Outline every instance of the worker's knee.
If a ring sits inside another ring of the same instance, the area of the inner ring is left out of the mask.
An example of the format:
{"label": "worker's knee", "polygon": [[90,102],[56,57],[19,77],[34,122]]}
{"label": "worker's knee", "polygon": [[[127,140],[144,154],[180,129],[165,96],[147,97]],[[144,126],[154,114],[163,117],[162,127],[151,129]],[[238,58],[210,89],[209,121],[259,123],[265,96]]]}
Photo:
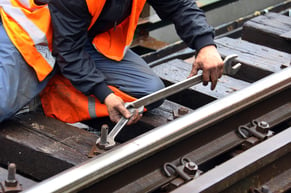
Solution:
{"label": "worker's knee", "polygon": [[15,107],[15,102],[14,97],[10,97],[4,96],[0,94],[0,99],[1,97],[0,104],[0,122],[1,122],[6,119],[10,117],[17,112],[16,108]]}
{"label": "worker's knee", "polygon": [[22,58],[20,54],[9,39],[3,27],[4,26],[0,26],[0,45],[1,43],[0,50],[0,122],[8,118],[15,113],[15,107],[14,107],[16,99],[17,94],[16,89],[18,81],[19,75],[23,73],[23,71],[17,68],[17,64],[22,62]]}
{"label": "worker's knee", "polygon": [[[145,96],[151,94],[160,90],[164,88],[165,87],[164,84],[160,78],[157,77],[151,80],[153,81],[149,84],[148,89],[148,93],[145,93]],[[149,110],[159,107],[164,101],[164,99],[162,99],[158,101],[153,103],[146,106],[147,109]]]}
{"label": "worker's knee", "polygon": [[148,93],[146,94],[150,94],[160,90],[164,88],[165,87],[163,82],[162,81],[159,77],[155,77],[151,79],[152,80],[148,82]]}
{"label": "worker's knee", "polygon": [[4,30],[0,26],[0,90],[0,122],[10,117],[20,110],[24,106],[44,88],[48,80],[48,78],[41,82],[39,82],[33,69],[28,65],[19,52],[6,35]]}

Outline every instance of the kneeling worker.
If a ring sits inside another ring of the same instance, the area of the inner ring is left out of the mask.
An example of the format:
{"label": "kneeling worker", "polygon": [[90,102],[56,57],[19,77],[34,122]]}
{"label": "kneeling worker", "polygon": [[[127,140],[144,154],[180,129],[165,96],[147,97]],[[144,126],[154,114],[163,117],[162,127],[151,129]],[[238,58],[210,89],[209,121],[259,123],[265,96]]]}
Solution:
{"label": "kneeling worker", "polygon": [[[123,116],[130,119],[129,124],[137,122],[141,117],[137,112],[132,116],[124,105],[124,101],[145,96],[163,88],[163,83],[148,66],[142,58],[129,49],[139,18],[146,0],[125,0],[121,2],[117,0],[102,0],[97,2],[93,0],[51,0],[46,4],[40,1],[26,0],[6,0],[1,5],[1,16],[3,25],[0,25],[0,73],[1,77],[0,84],[0,121],[13,115],[46,87],[41,95],[43,107],[46,114],[66,122],[75,122],[96,117],[105,110],[97,105],[97,103],[103,104],[111,120],[116,123]],[[203,81],[205,85],[211,81],[211,89],[215,88],[218,78],[222,76],[223,62],[214,44],[214,29],[208,25],[204,14],[197,6],[194,0],[179,0],[175,1],[165,0],[148,0],[147,2],[153,7],[161,18],[173,22],[178,34],[187,45],[197,51],[196,58],[189,76],[195,75],[198,70],[203,70]],[[59,110],[63,102],[67,104],[73,112],[73,117],[67,108]],[[156,103],[145,107],[149,110],[162,104]],[[93,95],[95,105],[92,109],[89,105]],[[58,93],[69,88],[73,92]],[[79,111],[79,107],[86,109]],[[80,103],[79,96],[83,98]],[[117,89],[108,86],[113,86]]]}

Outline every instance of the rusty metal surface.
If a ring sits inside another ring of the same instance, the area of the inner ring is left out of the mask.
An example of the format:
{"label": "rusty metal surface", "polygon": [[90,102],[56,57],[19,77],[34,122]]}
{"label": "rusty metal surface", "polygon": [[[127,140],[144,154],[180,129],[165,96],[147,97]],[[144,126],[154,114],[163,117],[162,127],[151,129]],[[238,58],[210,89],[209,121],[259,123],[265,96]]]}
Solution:
{"label": "rusty metal surface", "polygon": [[[231,193],[236,192],[241,193],[249,191],[249,193],[252,193],[252,190],[256,192],[257,193],[257,191],[264,193],[267,191],[265,190],[271,191],[271,193],[289,193],[290,189],[290,178],[284,178],[290,169],[290,164],[291,154],[289,153],[281,157],[276,158],[273,162],[261,168],[257,168],[252,174],[242,179],[238,182],[234,184],[221,192],[224,193]],[[268,182],[273,179],[277,179],[275,181],[280,179],[281,181],[275,186],[270,186],[269,187]]]}
{"label": "rusty metal surface", "polygon": [[210,192],[220,192],[227,188],[241,179],[245,178],[253,172],[273,162],[277,159],[287,154],[290,159],[291,151],[291,128],[289,128],[284,131],[264,142],[233,158],[214,168],[195,180],[192,181],[173,191],[173,193],[201,192],[205,193]]}
{"label": "rusty metal surface", "polygon": [[[214,140],[209,142],[205,139],[207,134],[200,136],[193,136],[192,140],[197,142],[201,144],[206,143],[206,144],[197,148],[194,144],[188,145],[196,148],[195,150],[185,155],[199,165],[206,165],[202,168],[206,169],[207,162],[214,159],[220,155],[222,155],[229,151],[230,151],[241,144],[244,149],[244,142],[250,143],[248,141],[241,138],[237,135],[235,131],[231,131],[226,134],[222,136],[218,137]],[[150,191],[158,188],[174,179],[174,177],[165,177],[158,168],[152,172],[146,175],[115,191],[119,193],[132,191],[133,192],[150,192]],[[291,113],[290,103],[278,107],[274,110],[256,118],[256,120],[264,120],[271,124],[271,129],[291,117],[290,113]],[[212,128],[209,128],[209,130],[217,130],[222,127],[224,127],[230,123],[227,120],[223,125]],[[172,163],[177,163],[177,160]],[[202,138],[204,140],[198,140]],[[137,186],[135,185],[140,184]]]}
{"label": "rusty metal surface", "polygon": [[[281,173],[274,177],[273,175],[272,178],[267,182],[263,184],[268,187],[269,187],[270,191],[274,193],[279,193],[286,192],[291,190],[291,169],[286,169],[286,170],[281,172]],[[289,162],[291,158],[289,156]],[[286,163],[289,164],[290,164],[290,162]]]}
{"label": "rusty metal surface", "polygon": [[[127,142],[112,150],[95,158],[89,162],[83,163],[82,166],[78,166],[55,177],[41,183],[29,192],[36,192],[43,191],[54,188],[54,191],[72,191],[80,188],[85,184],[91,184],[95,180],[99,181],[107,176],[116,172],[144,158],[174,143],[174,141],[196,133],[198,133],[205,129],[206,126],[210,126],[211,121],[217,122],[225,116],[230,115],[236,111],[240,111],[248,106],[254,104],[254,101],[258,101],[280,92],[289,91],[290,80],[289,71],[291,69],[285,69],[266,78],[261,80],[250,86],[244,89],[201,108],[199,110],[187,115],[168,124],[158,128]],[[281,94],[281,98],[279,102],[284,102]],[[57,181],[62,181],[62,183],[56,185]],[[54,184],[54,187],[50,186],[50,183]],[[286,99],[290,102],[290,97]],[[82,174],[78,171],[82,169]],[[65,178],[62,180],[59,178]],[[83,180],[80,178],[86,178]]]}
{"label": "rusty metal surface", "polygon": [[[19,174],[16,174],[16,178],[21,185],[23,189],[27,189],[37,184],[37,182],[28,178],[25,177]],[[0,184],[1,182],[4,183],[6,179],[7,181],[8,175],[8,173],[7,168],[4,168],[0,167]],[[1,189],[0,191],[1,193]]]}
{"label": "rusty metal surface", "polygon": [[[238,157],[243,151],[247,151],[260,144],[261,141],[265,142],[275,137],[271,135],[259,139],[255,136],[250,136],[246,139],[241,138],[236,132],[238,127],[250,123],[255,119],[259,122],[267,121],[275,136],[285,129],[282,127],[290,126],[290,86],[281,95],[269,96],[263,101],[256,105],[257,109],[252,107],[243,110],[239,113],[226,118],[223,122],[207,125],[192,136],[188,136],[173,147],[169,147],[134,163],[130,163],[108,177],[104,175],[97,183],[82,192],[96,192],[96,188],[105,192],[154,192],[174,190],[190,179],[182,173],[191,173],[191,169],[180,163],[180,159],[185,156],[195,163],[202,175],[206,172],[234,157]],[[38,180],[42,180],[67,168],[71,167],[88,159],[87,155],[96,139],[96,135],[91,135],[87,132],[81,132],[53,122],[44,124],[42,120],[38,121],[30,117],[30,118],[4,124],[4,128],[0,135],[0,148],[1,152],[0,161],[4,165],[12,161],[17,161],[27,177],[31,177]],[[174,120],[178,120],[194,112],[197,108],[242,89],[251,84],[247,82],[253,82],[258,80],[291,65],[280,61],[289,55],[272,53],[264,48],[258,46],[259,58],[268,58],[257,67],[258,60],[251,57],[257,57],[257,51],[248,50],[249,58],[245,60],[243,76],[229,77],[220,79],[219,90],[222,94],[216,91],[210,95],[207,87],[200,87],[198,92],[190,90],[168,98],[172,101],[166,101],[167,105],[146,114],[139,123],[132,127],[128,127],[125,132],[121,133],[121,144],[156,127],[160,127]],[[255,171],[244,178],[245,173],[240,171],[234,173],[243,179],[234,182],[237,178],[224,182],[219,187],[225,192],[233,192],[237,189],[244,190],[261,190],[263,185],[272,186],[272,191],[286,191],[291,188],[288,179],[290,175],[290,168],[288,164],[290,153],[279,157],[283,159],[267,158],[267,163],[255,167]],[[178,59],[185,59],[195,54],[195,50],[187,49],[184,43],[179,42],[143,57],[150,62],[150,66],[154,68],[159,64],[167,62],[172,66]],[[238,38],[241,28],[234,29],[236,25],[240,25],[251,17],[245,17],[217,29],[222,36],[227,36],[232,33]],[[161,170],[161,166],[166,163],[174,164],[174,170],[177,165],[182,171],[180,177],[175,172],[168,176]],[[290,5],[291,1],[287,1],[275,7],[270,7],[252,15],[267,13],[270,9],[282,9],[286,5]],[[142,42],[142,46],[157,49],[149,37],[149,42]],[[265,134],[270,128],[254,128],[259,132]],[[207,0],[203,2],[219,3],[223,1]],[[165,80],[165,84],[171,84],[172,80]],[[122,160],[115,165],[121,164],[129,160]],[[234,51],[233,47],[228,47],[229,52]],[[179,67],[190,67],[182,63]],[[175,73],[169,71],[165,77]],[[242,51],[241,58],[247,52]],[[167,67],[161,70],[164,74]],[[222,40],[227,44],[231,44],[226,40]],[[179,104],[173,105],[173,100]],[[248,63],[255,65],[248,67]],[[187,68],[184,72],[190,72]],[[51,126],[45,128],[46,124]],[[68,179],[75,177],[71,175]],[[223,56],[225,51],[221,51]],[[59,185],[55,182],[54,186]]]}

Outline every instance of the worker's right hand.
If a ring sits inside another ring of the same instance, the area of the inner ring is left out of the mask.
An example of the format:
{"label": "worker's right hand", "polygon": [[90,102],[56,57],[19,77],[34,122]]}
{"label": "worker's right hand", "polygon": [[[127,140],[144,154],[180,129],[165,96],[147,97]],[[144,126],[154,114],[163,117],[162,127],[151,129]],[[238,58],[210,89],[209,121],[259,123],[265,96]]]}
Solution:
{"label": "worker's right hand", "polygon": [[203,70],[203,85],[205,85],[206,86],[210,81],[211,83],[211,90],[214,90],[218,81],[218,79],[222,76],[223,70],[223,66],[224,64],[222,59],[217,49],[214,45],[209,45],[204,47],[198,52],[198,53],[192,66],[192,69],[190,73],[189,77],[191,77],[197,74],[198,70]]}
{"label": "worker's right hand", "polygon": [[129,120],[127,124],[129,125],[135,123],[140,119],[142,115],[138,113],[138,110],[131,114],[125,107],[124,105],[124,101],[118,96],[113,93],[111,93],[105,98],[104,102],[107,107],[110,119],[114,122],[117,123],[121,118],[123,116]]}

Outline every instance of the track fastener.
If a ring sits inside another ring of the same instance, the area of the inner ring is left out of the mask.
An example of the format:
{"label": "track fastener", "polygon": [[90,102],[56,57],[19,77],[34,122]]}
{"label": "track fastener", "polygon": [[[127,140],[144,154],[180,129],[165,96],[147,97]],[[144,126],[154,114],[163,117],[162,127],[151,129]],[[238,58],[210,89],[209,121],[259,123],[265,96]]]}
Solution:
{"label": "track fastener", "polygon": [[18,182],[16,179],[16,165],[14,163],[10,163],[8,166],[8,176],[6,180],[4,182],[0,183],[0,193],[17,193],[22,191],[22,186]]}

